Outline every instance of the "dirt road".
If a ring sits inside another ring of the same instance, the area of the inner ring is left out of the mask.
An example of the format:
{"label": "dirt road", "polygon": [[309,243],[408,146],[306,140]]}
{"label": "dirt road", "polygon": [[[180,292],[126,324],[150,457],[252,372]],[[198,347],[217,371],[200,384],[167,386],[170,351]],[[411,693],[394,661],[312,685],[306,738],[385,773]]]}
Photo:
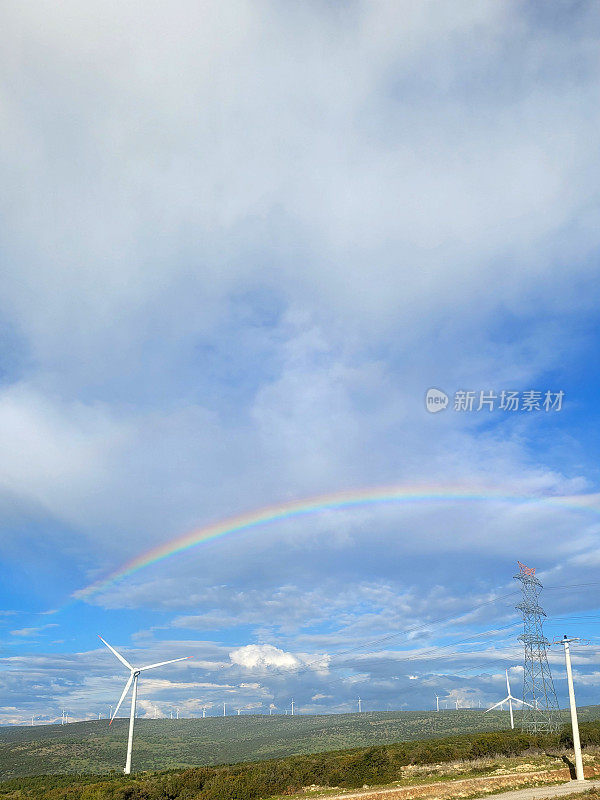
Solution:
{"label": "dirt road", "polygon": [[600,788],[600,780],[587,780],[583,781],[572,781],[562,784],[550,786],[530,787],[522,789],[498,794],[494,795],[494,800],[539,800],[543,798],[548,798],[569,795],[574,793],[587,791],[593,788]]}
{"label": "dirt road", "polygon": [[466,798],[481,800],[494,793],[494,800],[534,800],[565,795],[590,789],[600,787],[599,767],[585,767],[585,773],[587,780],[580,782],[572,780],[568,768],[550,770],[534,771],[527,773],[514,773],[456,780],[439,781],[432,783],[382,788],[366,787],[362,790],[327,796],[327,800],[460,800]]}

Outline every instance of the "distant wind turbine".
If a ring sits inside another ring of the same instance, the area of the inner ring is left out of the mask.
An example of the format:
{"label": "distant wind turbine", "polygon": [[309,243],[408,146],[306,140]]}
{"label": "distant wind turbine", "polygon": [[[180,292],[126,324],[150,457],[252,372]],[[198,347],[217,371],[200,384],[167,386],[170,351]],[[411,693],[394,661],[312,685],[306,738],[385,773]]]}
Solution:
{"label": "distant wind turbine", "polygon": [[510,686],[507,668],[505,671],[506,677],[507,693],[507,697],[495,704],[488,708],[485,713],[499,706],[503,709],[503,704],[508,701],[509,709],[510,713],[511,729],[514,729],[514,723],[512,702],[518,702],[528,706],[532,705],[520,699],[512,697]]}
{"label": "distant wind turbine", "polygon": [[127,681],[114,713],[111,717],[109,724],[110,726],[116,716],[121,705],[132,684],[133,686],[131,705],[127,752],[126,764],[124,768],[124,774],[131,774],[131,764],[134,724],[135,718],[137,694],[137,686],[140,672],[191,658],[193,656],[182,657],[137,668],[134,667],[119,653],[100,636],[101,640],[125,667],[130,670],[130,675]]}

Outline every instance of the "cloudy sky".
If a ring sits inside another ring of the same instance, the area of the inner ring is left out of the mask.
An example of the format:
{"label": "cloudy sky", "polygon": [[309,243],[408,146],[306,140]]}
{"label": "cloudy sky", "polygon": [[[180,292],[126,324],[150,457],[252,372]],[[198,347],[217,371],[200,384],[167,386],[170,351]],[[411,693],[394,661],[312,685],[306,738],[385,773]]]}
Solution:
{"label": "cloudy sky", "polygon": [[[1,201],[0,384],[1,643],[0,724],[55,720],[66,707],[74,719],[106,713],[127,676],[95,635],[99,633],[140,665],[185,654],[194,658],[149,675],[141,688],[141,713],[216,713],[224,699],[233,710],[283,713],[292,696],[302,713],[355,710],[358,694],[371,710],[431,707],[436,693],[451,703],[485,704],[498,700],[507,666],[520,692],[516,560],[535,566],[544,584],[549,638],[566,633],[588,637],[575,659],[579,701],[596,704],[600,686],[598,329],[600,9],[594,2],[361,2],[265,0],[53,3],[6,3],[0,26]],[[79,592],[149,550],[192,530],[265,507],[386,485],[432,497],[327,510],[280,519],[206,542],[83,595]],[[449,396],[446,409],[430,414],[424,398],[432,386]],[[567,702],[559,652],[552,657],[559,702]],[[517,410],[501,392],[517,392]]]}

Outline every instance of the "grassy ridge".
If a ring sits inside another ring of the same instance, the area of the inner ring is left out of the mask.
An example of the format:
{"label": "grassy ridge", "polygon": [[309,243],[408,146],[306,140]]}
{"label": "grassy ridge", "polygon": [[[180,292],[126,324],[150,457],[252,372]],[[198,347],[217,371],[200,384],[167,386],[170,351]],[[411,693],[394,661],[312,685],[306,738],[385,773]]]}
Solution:
{"label": "grassy ridge", "polygon": [[[457,711],[427,712],[397,712],[310,716],[252,716],[175,720],[137,720],[134,750],[134,767],[136,771],[245,762],[384,744],[457,734],[506,729],[508,712],[484,712],[466,709]],[[105,774],[113,770],[120,772],[124,764],[128,719],[118,719],[109,729],[105,720],[65,725],[0,728],[0,775],[1,779],[38,774]],[[600,718],[600,706],[580,710],[581,720]]]}
{"label": "grassy ridge", "polygon": [[[549,750],[571,746],[569,729],[565,727],[561,734],[528,736],[516,731],[502,731],[446,737],[309,755],[291,756],[287,758],[233,765],[206,767],[133,776],[112,775],[103,778],[93,777],[53,776],[13,779],[0,784],[0,798],[15,800],[253,800],[298,792],[304,787],[314,784],[324,787],[357,788],[366,785],[388,784],[401,776],[401,768],[410,764],[430,764],[452,760],[467,760],[496,755],[513,756],[534,748]],[[600,744],[600,722],[582,724],[582,743],[586,746]]]}
{"label": "grassy ridge", "polygon": [[[134,751],[135,771],[242,762],[383,744],[429,737],[507,728],[508,712],[485,713],[468,709],[439,712],[398,712],[308,716],[247,716],[176,720],[137,720],[136,725]],[[106,720],[61,725],[0,728],[0,774],[2,778],[51,773],[104,773],[122,769],[125,756],[128,719],[117,719],[109,729]]]}

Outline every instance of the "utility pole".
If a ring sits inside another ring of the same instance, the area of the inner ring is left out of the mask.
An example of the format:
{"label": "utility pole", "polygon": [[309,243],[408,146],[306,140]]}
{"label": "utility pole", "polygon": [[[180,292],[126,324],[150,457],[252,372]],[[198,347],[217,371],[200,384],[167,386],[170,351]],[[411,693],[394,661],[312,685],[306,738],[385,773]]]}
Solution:
{"label": "utility pole", "polygon": [[570,651],[570,643],[580,640],[577,638],[568,638],[566,634],[560,642],[564,647],[566,670],[567,674],[572,728],[575,757],[575,762],[576,778],[579,782],[585,780],[583,768],[580,738],[575,697],[574,691]]}

